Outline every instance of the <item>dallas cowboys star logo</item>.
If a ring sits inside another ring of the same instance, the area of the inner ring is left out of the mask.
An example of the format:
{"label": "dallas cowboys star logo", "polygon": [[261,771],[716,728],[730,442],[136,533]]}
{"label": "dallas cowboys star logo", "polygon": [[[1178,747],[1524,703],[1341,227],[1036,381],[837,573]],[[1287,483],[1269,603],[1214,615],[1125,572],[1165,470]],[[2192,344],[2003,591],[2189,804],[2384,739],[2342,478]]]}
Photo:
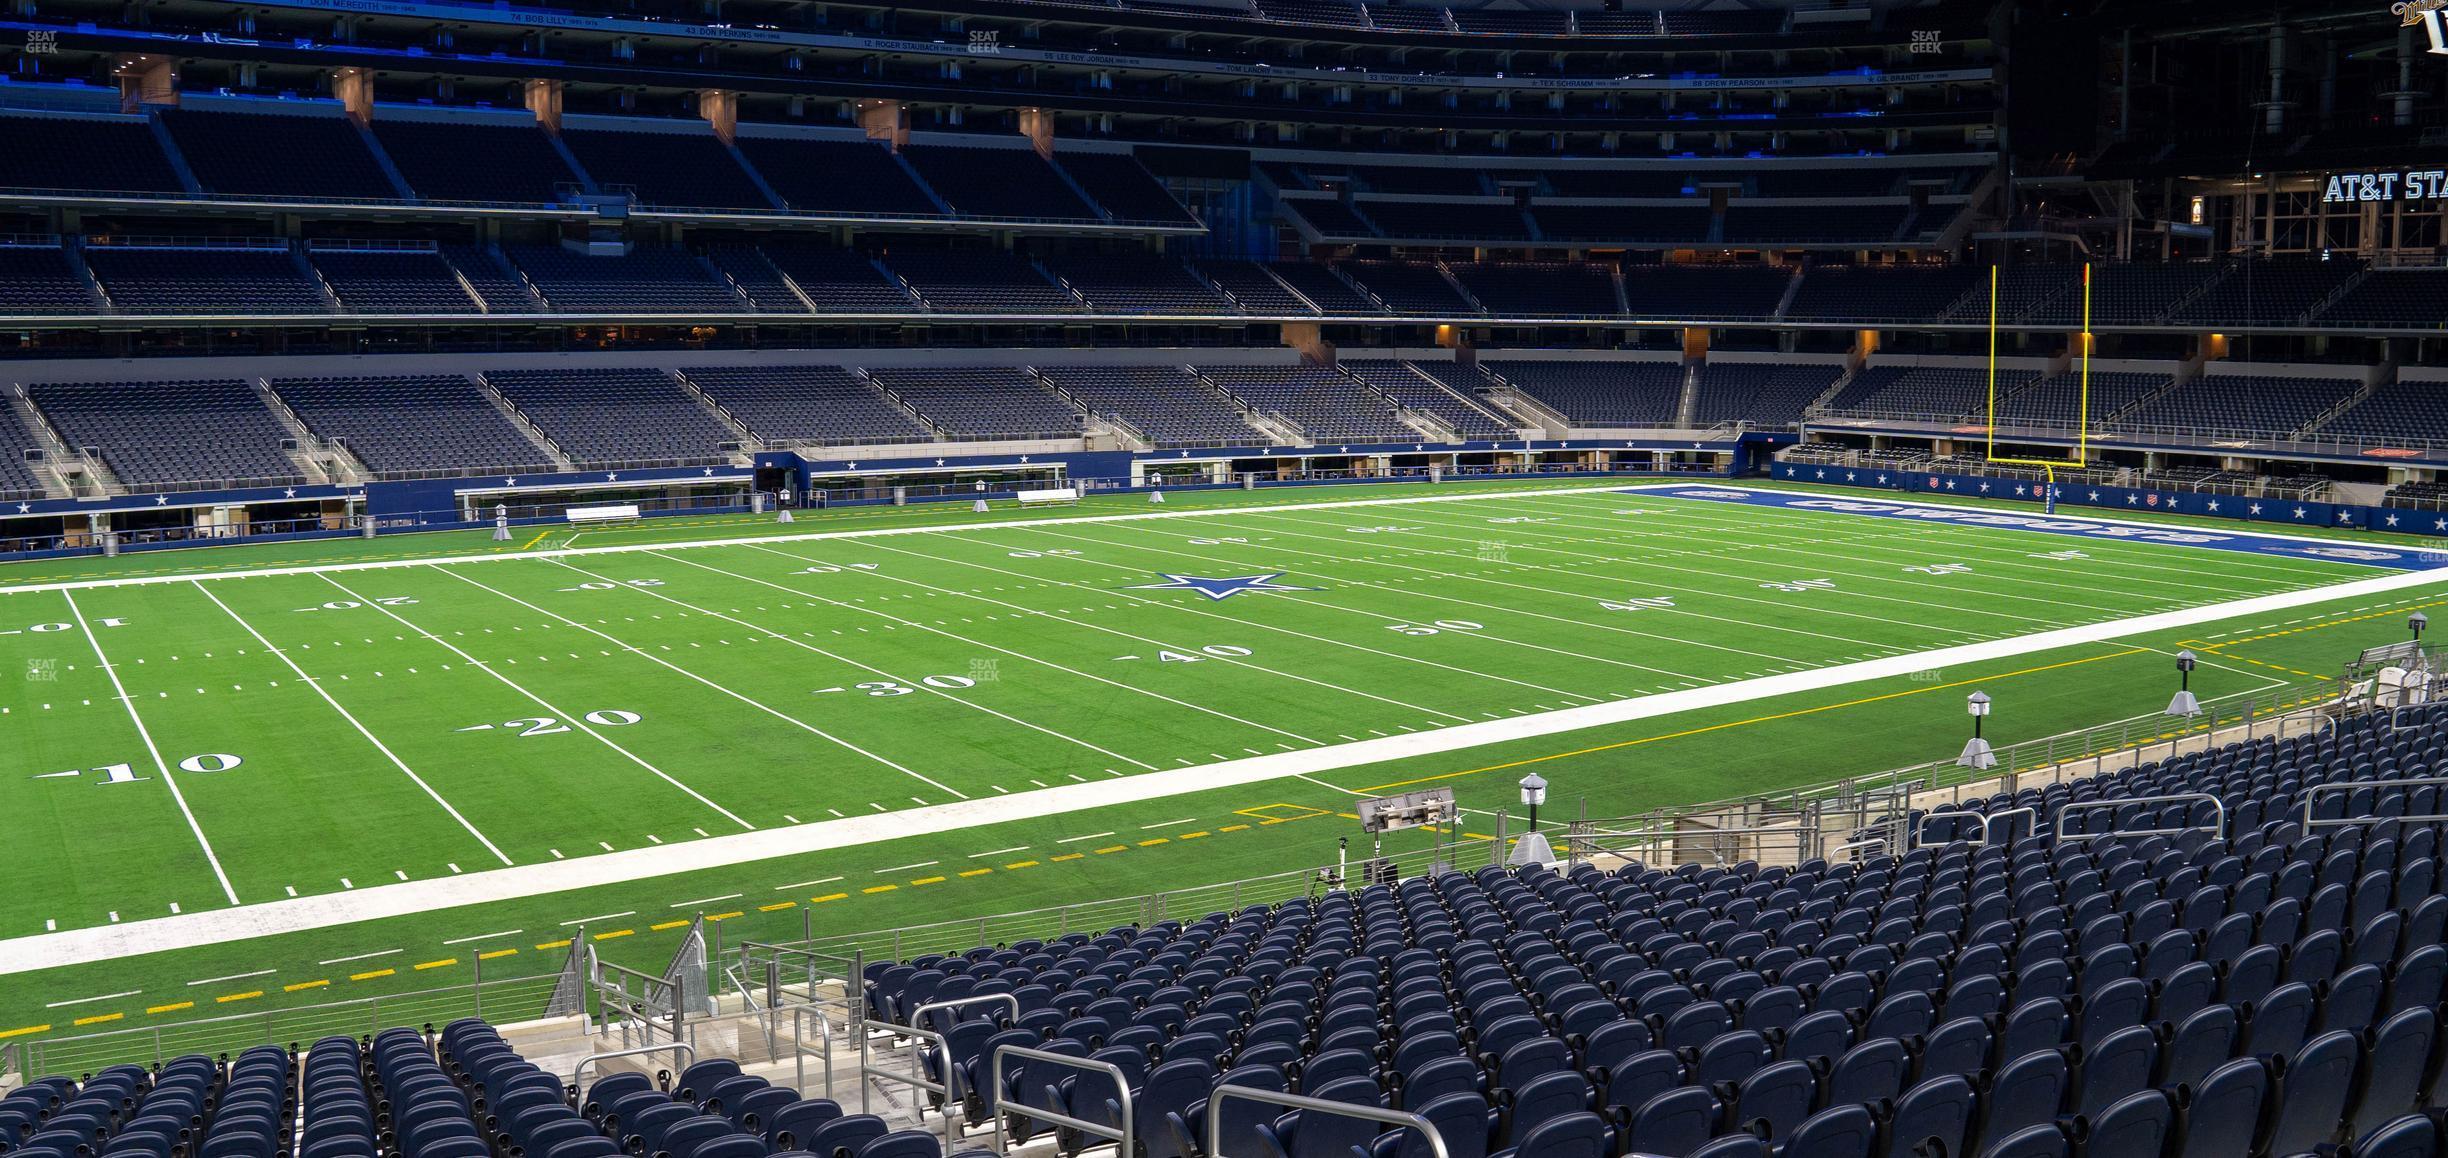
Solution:
{"label": "dallas cowboys star logo", "polygon": [[1211,600],[1221,600],[1234,595],[1249,592],[1285,592],[1317,590],[1274,582],[1286,573],[1272,573],[1234,577],[1204,577],[1162,573],[1167,582],[1132,586],[1132,589],[1175,590],[1196,591]]}

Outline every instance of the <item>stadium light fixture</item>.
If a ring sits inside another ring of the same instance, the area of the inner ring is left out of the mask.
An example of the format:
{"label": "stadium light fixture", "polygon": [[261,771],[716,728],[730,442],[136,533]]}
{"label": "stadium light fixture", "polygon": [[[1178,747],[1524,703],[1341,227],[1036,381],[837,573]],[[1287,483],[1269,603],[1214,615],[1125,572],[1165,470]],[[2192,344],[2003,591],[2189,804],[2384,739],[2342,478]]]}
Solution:
{"label": "stadium light fixture", "polygon": [[1528,808],[1528,822],[1530,831],[1535,832],[1537,828],[1537,808],[1546,801],[1548,783],[1539,775],[1532,773],[1521,780],[1519,785],[1522,803]]}
{"label": "stadium light fixture", "polygon": [[1973,721],[1973,733],[1956,763],[1961,766],[1977,769],[1986,769],[1996,765],[1996,760],[1991,745],[1983,737],[1983,723],[1991,710],[1992,700],[1985,692],[1976,691],[1967,697],[1967,709]]}
{"label": "stadium light fixture", "polygon": [[2185,719],[2200,714],[2202,710],[2197,698],[2189,689],[2189,676],[2198,664],[2198,657],[2189,650],[2181,650],[2176,656],[2176,665],[2180,675],[2180,688],[2169,704],[2165,714]]}

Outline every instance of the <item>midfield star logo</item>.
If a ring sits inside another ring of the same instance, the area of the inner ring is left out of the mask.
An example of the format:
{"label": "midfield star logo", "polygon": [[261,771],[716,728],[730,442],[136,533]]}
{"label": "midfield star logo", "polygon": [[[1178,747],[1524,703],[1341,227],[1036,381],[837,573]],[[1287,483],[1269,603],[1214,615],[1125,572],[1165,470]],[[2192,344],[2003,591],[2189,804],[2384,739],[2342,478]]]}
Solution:
{"label": "midfield star logo", "polygon": [[1133,590],[1193,590],[1209,599],[1219,601],[1234,595],[1257,592],[1291,592],[1315,590],[1276,582],[1285,573],[1271,573],[1233,577],[1204,577],[1162,573],[1167,582],[1132,586]]}

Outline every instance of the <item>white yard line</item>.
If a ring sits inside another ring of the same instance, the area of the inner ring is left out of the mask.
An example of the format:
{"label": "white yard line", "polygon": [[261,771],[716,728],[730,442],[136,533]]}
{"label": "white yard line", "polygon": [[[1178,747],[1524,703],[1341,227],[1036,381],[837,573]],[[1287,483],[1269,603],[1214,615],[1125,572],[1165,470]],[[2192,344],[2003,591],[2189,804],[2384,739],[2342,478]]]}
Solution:
{"label": "white yard line", "polygon": [[195,588],[227,614],[269,653],[275,656],[369,743],[503,864],[516,863],[344,706],[326,689],[321,681],[309,676],[290,656],[286,650],[275,645],[209,589],[198,582]]}
{"label": "white yard line", "polygon": [[[1774,609],[1771,618],[1784,619],[1797,610],[1867,622],[1920,634],[1928,630],[1922,625],[1878,615],[1825,606],[1807,601],[1781,601],[1712,588],[1681,585],[1671,581],[1566,571],[1550,573],[1559,578],[1569,573],[1594,583],[1642,584],[1645,594],[1664,592],[1732,600]],[[1668,576],[1703,574],[1756,588],[1755,578],[1697,571],[1659,560],[1600,554],[1524,544],[1526,549],[1574,555],[1624,566],[1664,572]],[[1898,646],[1892,643],[1812,631],[1785,623],[1736,621],[1763,632],[1797,632],[1870,648]],[[1283,523],[1312,528],[1333,527],[1337,525],[1276,514],[1264,526],[1281,532]],[[1422,545],[1404,548],[1434,558],[1470,559],[1473,553]],[[1473,539],[1452,535],[1421,533],[1387,538],[1474,544]],[[1344,541],[1336,536],[1284,531],[1332,542]],[[1457,526],[1423,519],[1423,523],[1450,528]],[[1680,614],[1697,614],[1678,607],[1667,610]],[[1700,555],[1700,551],[1673,554]]]}
{"label": "white yard line", "polygon": [[[1108,515],[1043,518],[676,541],[514,553],[495,553],[235,569],[204,575],[163,575],[0,585],[0,594],[137,586],[207,580],[396,569],[404,567],[502,561],[509,559],[609,555],[750,544],[870,538],[1068,524],[1095,524],[1288,512],[1485,501],[1556,495],[1613,493],[1672,499],[1665,491],[1698,485],[1854,501],[1873,501],[1982,515],[2013,515],[2006,511],[1800,489],[1748,487],[1741,483],[1710,478],[1696,481],[1643,484],[1627,480],[1579,485],[1547,486],[1441,495],[1226,506]],[[2156,531],[2233,537],[2240,533],[2191,523],[2126,520],[2090,515],[2058,515],[2060,519],[2145,528]],[[2363,546],[2399,552],[2427,549],[2344,536],[2316,537],[2256,530],[2241,535],[2324,546]]]}
{"label": "white yard line", "polygon": [[[1073,668],[1029,654],[990,644],[886,612],[843,602],[800,588],[795,588],[697,562],[677,556],[662,556],[668,560],[802,597],[819,600],[838,609],[856,611],[889,620],[902,626],[937,635],[1099,683],[1119,690],[1131,692],[1239,724],[1314,745],[1320,742],[1299,734]],[[903,579],[897,581],[948,594],[967,594]],[[772,552],[804,563],[810,560],[780,552]]]}
{"label": "white yard line", "polygon": [[[1157,766],[1110,750],[1085,740],[1045,727],[973,701],[950,695],[918,679],[902,676],[795,638],[785,633],[709,608],[681,600],[656,589],[623,584],[623,588],[714,618],[725,620],[771,638],[935,696],[944,700],[1090,750],[1109,758],[1133,764],[1143,769],[1153,769]],[[599,580],[609,581],[605,576],[553,559],[556,565]],[[911,771],[911,774],[962,799],[969,795]]]}
{"label": "white yard line", "polygon": [[446,946],[453,946],[501,938],[516,935],[524,931],[523,929],[508,930],[460,938],[441,942]]}
{"label": "white yard line", "polygon": [[168,789],[207,860],[230,905],[242,904],[228,876],[148,728],[136,708],[134,698],[129,694],[78,604],[72,592],[62,591],[63,596],[77,624],[87,640],[157,769],[157,774]]}
{"label": "white yard line", "polygon": [[[1939,591],[1899,575],[1860,571],[1836,565],[1829,557],[1765,541],[1746,542],[1746,551],[1780,551],[1809,555],[1809,561],[1794,564],[1794,578],[1835,577],[1857,579],[1892,593],[1839,586],[1830,592],[1838,597],[1900,605],[1912,609],[1928,608],[1969,616],[2011,620],[2045,629],[2069,625],[2066,619],[2012,613],[1994,605],[1987,607],[1963,606],[1931,598]],[[1500,530],[1514,535],[1533,536],[1548,542],[1513,542],[1513,546],[1534,550],[1655,566],[1664,564],[1584,551],[1556,544],[1592,545],[1581,537],[1541,530],[1531,525],[1505,525]],[[2073,603],[2030,594],[2016,599],[2023,604],[2049,604],[2087,614],[2121,614],[2120,609]],[[1759,585],[1762,576],[1676,564],[1674,569],[1693,574]],[[1417,521],[1455,531],[1488,534],[1492,528],[1423,517]],[[1668,558],[1695,556],[1721,558],[1700,552],[1649,547],[1653,555]],[[1752,564],[1763,568],[1785,566],[1777,562],[1753,559]],[[1731,528],[1717,528],[1723,533],[1734,533]]]}
{"label": "white yard line", "polygon": [[[1701,680],[1711,677],[1622,660],[1600,657],[1493,634],[1470,633],[1464,637],[1529,649],[1589,662],[1627,668],[1676,679]],[[1222,557],[1147,544],[1127,543],[1041,529],[1040,534],[1053,535],[1070,541],[1120,549],[1178,556],[1237,568],[1251,565]],[[1273,596],[1281,600],[1364,617],[1383,624],[1390,618],[1400,622],[1404,617],[1385,614],[1372,609],[1309,599],[1288,593]],[[1356,588],[1391,591],[1399,589],[1344,578],[1309,569],[1308,574]],[[1089,562],[1121,570],[1140,570],[1127,565],[1081,558],[1074,561]],[[1578,693],[1563,693],[1573,698],[1586,699],[1601,698]]]}
{"label": "white yard line", "polygon": [[187,981],[186,985],[193,987],[271,975],[277,972],[277,969],[263,969],[243,973]]}
{"label": "white yard line", "polygon": [[[851,752],[960,798],[966,795],[916,771],[662,658],[582,622],[534,604],[452,570],[438,569],[445,574],[528,609],[553,618],[723,694]],[[599,580],[603,578],[591,572],[577,571]],[[641,590],[621,583],[624,589]]]}
{"label": "white yard line", "polygon": [[[1467,721],[1469,717],[1274,668],[1232,656],[1210,656],[1218,662],[1418,712],[1457,721]],[[1193,645],[1173,643],[1088,622],[1050,610],[1042,610],[970,592],[960,592],[968,597],[1057,623],[1063,623],[1160,648],[1179,651],[1195,650]],[[924,552],[877,544],[875,548],[934,562],[964,566],[1010,577],[1076,588],[1085,586]],[[774,552],[809,562],[822,562],[814,558]],[[1122,594],[1099,589],[1098,596]],[[1143,603],[1156,602],[1136,597],[1122,596]],[[876,572],[864,572],[878,577],[895,578]],[[1251,626],[1244,621],[1231,620],[1240,626]],[[1373,650],[1355,645],[1347,645],[1363,651]]]}
{"label": "white yard line", "polygon": [[[1766,487],[1712,480],[1702,483],[1640,483],[1612,488],[1623,492],[1672,499],[1671,490],[1698,486],[1763,494],[1788,495],[1926,509],[2016,520],[2079,522],[2138,528],[2161,533],[2208,535],[2223,539],[2255,538],[2323,546],[2361,546],[2401,553],[2418,553],[2436,549],[2429,546],[2392,544],[2344,536],[2309,536],[2269,530],[2238,530],[2192,523],[2141,520],[2063,511],[2051,516],[2035,512],[1966,506],[1906,498],[1881,497],[1895,492],[1827,492],[1785,485]],[[1999,529],[2030,530],[2013,522],[1994,524]],[[1563,493],[1590,488],[1554,488],[1540,493]],[[2079,539],[2083,536],[2044,532],[2054,537]],[[1854,512],[1823,510],[1819,513],[1850,514]],[[2152,542],[2145,540],[2106,540],[2110,542]],[[1515,495],[1489,496],[1501,498],[1519,497]],[[2238,552],[2251,561],[2250,553]]]}
{"label": "white yard line", "polygon": [[141,995],[142,990],[128,991],[46,1003],[45,1008],[50,1009],[64,1008],[101,1001],[119,999]]}
{"label": "white yard line", "polygon": [[[1437,590],[1414,588],[1378,581],[1333,576],[1311,569],[1307,572],[1346,585],[1434,600],[1438,602],[1568,624],[1584,630],[1600,630],[1775,662],[1789,657],[1676,637],[1531,610],[1521,606],[1488,603],[1445,594]],[[1295,547],[1264,547],[1255,543],[1217,543],[1218,548],[1230,547],[1252,552],[1287,551],[1335,564],[1397,568],[1459,581],[1471,581],[1593,602],[1605,597],[1584,595],[1465,573],[1448,572],[1374,557],[1357,557]],[[1066,533],[1064,538],[1128,549],[1168,550],[1133,542]],[[1173,550],[1177,554],[1238,566],[1255,566],[1249,562]],[[1296,537],[1326,540],[1327,537],[1285,532]],[[1741,621],[1725,620],[1746,627],[1758,627]],[[1624,662],[1584,656],[1608,663]],[[1151,533],[1141,530],[1142,539]],[[1407,549],[1405,554],[1421,554]],[[1061,534],[1050,530],[1041,533]]]}
{"label": "white yard line", "polygon": [[[1444,578],[1465,580],[1581,601],[1617,600],[1628,597],[1620,587],[1625,581],[1567,571],[1541,570],[1556,579],[1576,576],[1596,582],[1618,583],[1618,591],[1606,594],[1574,591],[1448,571],[1372,557],[1370,563]],[[1678,606],[1659,609],[1664,614],[1718,622],[1742,628],[1750,635],[1763,637],[1771,633],[1798,635],[1875,650],[1898,651],[1896,645],[1809,630],[1786,624],[1774,624],[1706,613]],[[1651,636],[1647,633],[1595,624],[1583,625],[1735,653],[1756,659],[1775,660],[1781,656],[1727,647],[1674,636]],[[1473,561],[1473,557],[1461,552],[1387,542],[1406,557]],[[1649,583],[1654,590],[1717,596],[1785,609],[1772,601],[1696,588]],[[1264,526],[1280,535],[1343,544],[1344,538],[1293,530],[1270,523]],[[1330,552],[1303,552],[1330,558],[1341,558]],[[1446,541],[1462,541],[1444,536],[1428,536]],[[1566,616],[1566,622],[1581,623]]]}
{"label": "white yard line", "polygon": [[635,849],[571,861],[558,861],[87,928],[0,941],[0,975],[375,920],[470,904],[509,900],[945,832],[1077,810],[1114,806],[1383,762],[1826,689],[1938,667],[1986,663],[2032,653],[2442,584],[2443,576],[2422,572],[2397,572],[2325,587],[2098,623],[1645,697],[1369,740],[905,810]]}
{"label": "white yard line", "polygon": [[1186,509],[1178,511],[1144,511],[1125,514],[1019,519],[975,523],[882,528],[688,540],[525,552],[490,553],[237,569],[202,575],[165,575],[48,582],[11,586],[0,584],[0,594],[71,590],[243,578],[388,570],[406,567],[659,552],[697,548],[933,534],[946,530],[971,530],[1070,523],[1084,524],[1206,517],[1225,510],[1242,513],[1305,509],[1344,509],[1420,503],[1469,502],[1495,498],[1624,489],[1621,482],[1423,496]]}
{"label": "white yard line", "polygon": [[[1494,673],[1333,639],[1285,627],[1216,612],[1176,601],[1137,596],[1076,582],[1033,576],[1069,588],[1094,591],[1130,600],[1143,606],[1172,608],[1239,626],[1271,631],[1315,642],[1442,669],[1466,676],[1497,681],[1569,699],[1591,701],[1605,698],[1517,679]],[[1288,601],[1367,617],[1383,623],[1383,615],[1361,608],[1344,607],[1284,594],[1274,596]],[[1145,569],[1091,558],[1055,556],[1058,560],[1123,571],[1145,577]],[[1650,673],[1682,679],[1696,679],[1702,677],[1654,668],[1642,668]],[[992,548],[993,544],[985,544],[948,532],[942,538],[974,546]],[[1017,576],[1027,574],[1002,568],[989,568],[1000,573]],[[946,562],[964,562],[946,557]]]}
{"label": "white yard line", "polygon": [[745,829],[754,830],[755,826],[599,732],[580,717],[564,711],[498,671],[487,661],[479,660],[446,639],[402,617],[390,607],[361,595],[326,575],[320,575],[325,581],[365,606],[375,609],[421,637],[450,651],[469,666],[481,671],[576,729],[585,733],[656,777]]}
{"label": "white yard line", "polygon": [[[1902,531],[1853,530],[1813,534],[1828,529],[1814,524],[1813,516],[1824,512],[1743,505],[1744,512],[1766,512],[1772,517],[1755,522],[1736,522],[1742,534],[1753,537],[1763,527],[1802,533],[1759,543],[1761,549],[1796,551],[1819,555],[1812,547],[1831,547],[1840,552],[1853,547],[1919,563],[1954,561],[1929,557],[1938,546],[1909,532],[1922,528],[1906,523]],[[2187,599],[2244,597],[2269,589],[2265,586],[2232,586],[2191,581],[2220,574],[2216,571],[2145,562],[2130,551],[2095,554],[2091,560],[2119,571],[2119,578],[2129,583],[2191,591]],[[2065,574],[2061,569],[2031,562],[2026,548],[2035,544],[2003,544],[1979,541],[1983,536],[1976,534],[1952,538],[1942,546],[1946,552],[1965,552],[1975,561],[1986,558],[1992,566],[2032,572],[2041,576]],[[1626,529],[1622,521],[1581,513],[1589,504],[1566,507],[1523,503],[1501,508],[1545,513],[1554,521],[1594,531],[1620,532]],[[2022,582],[2077,591],[2097,590],[2084,584],[2045,578],[2028,578]],[[1729,532],[1727,523],[1695,520],[1674,525],[1721,534]],[[2306,578],[2304,567],[2272,568],[2271,581]],[[2192,579],[2161,578],[2136,571],[2170,571]],[[1650,522],[1652,526],[1681,519],[1679,512]],[[2178,550],[2166,544],[2147,544],[2165,555]],[[1977,532],[2008,528],[1965,528]],[[2128,546],[2108,542],[2104,547]]]}

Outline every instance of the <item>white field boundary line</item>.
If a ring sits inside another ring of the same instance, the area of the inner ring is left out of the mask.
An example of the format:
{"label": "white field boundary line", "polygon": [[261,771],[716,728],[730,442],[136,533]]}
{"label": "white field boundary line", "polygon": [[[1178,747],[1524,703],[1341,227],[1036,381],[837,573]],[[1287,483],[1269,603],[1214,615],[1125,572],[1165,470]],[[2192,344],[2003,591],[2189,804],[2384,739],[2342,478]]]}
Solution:
{"label": "white field boundary line", "polygon": [[1054,814],[1138,803],[1191,792],[1202,792],[1833,688],[1940,667],[1990,662],[2028,654],[2443,583],[2436,572],[2393,572],[2368,579],[1896,656],[1423,732],[891,812],[514,867],[18,938],[0,941],[0,975],[256,938],[712,869]]}
{"label": "white field boundary line", "polygon": [[1340,500],[1137,512],[1124,514],[1023,519],[769,535],[740,535],[724,538],[629,544],[595,547],[234,569],[215,573],[125,577],[0,586],[0,595],[292,575],[313,575],[472,563],[626,554],[728,546],[937,534],[947,531],[979,531],[1073,523],[1085,524],[1210,517],[1227,512],[1263,513],[1315,509],[1343,509],[1426,503],[1464,502],[1546,495],[1621,490],[1621,484],[1592,484],[1393,498]]}
{"label": "white field boundary line", "polygon": [[230,905],[241,905],[231,880],[148,728],[137,709],[135,699],[127,690],[72,594],[63,592],[69,610],[96,657],[157,770],[157,774],[169,792],[201,850]]}
{"label": "white field boundary line", "polygon": [[282,648],[278,647],[209,589],[197,584],[196,589],[234,621],[269,653],[275,655],[300,681],[310,688],[354,730],[505,866],[516,863],[451,803],[336,699],[321,681],[312,677]]}
{"label": "white field boundary line", "polygon": [[[2308,536],[2275,531],[2229,529],[2192,523],[2150,521],[2064,512],[2050,514],[1882,497],[1887,492],[1850,493],[1781,486],[1765,487],[1739,482],[1688,482],[1673,484],[1640,484],[1610,488],[1619,491],[1669,499],[1677,497],[1670,490],[1701,487],[1766,495],[1795,495],[1854,502],[1866,502],[1968,514],[2050,521],[2084,522],[2179,533],[2267,539],[2327,546],[2354,546],[2418,555],[2427,551],[2448,552],[2448,540],[2441,540],[2438,547],[2387,543],[2343,536]],[[2007,524],[1964,524],[2066,537],[2060,533]],[[1850,511],[1802,508],[1819,514],[1857,514]],[[2181,543],[2156,543],[2163,546],[2188,546]]]}

